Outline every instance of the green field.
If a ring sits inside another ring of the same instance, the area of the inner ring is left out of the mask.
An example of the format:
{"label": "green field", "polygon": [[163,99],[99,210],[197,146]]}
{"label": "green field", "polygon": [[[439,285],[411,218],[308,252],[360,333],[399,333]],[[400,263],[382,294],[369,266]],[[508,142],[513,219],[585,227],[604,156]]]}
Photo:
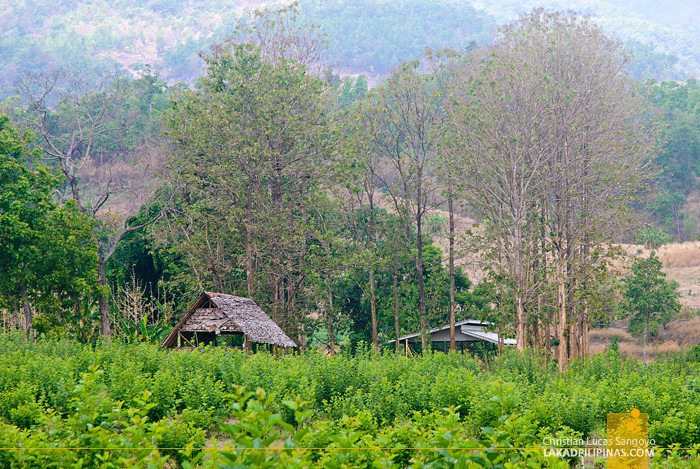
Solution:
{"label": "green field", "polygon": [[154,345],[114,343],[93,347],[66,340],[41,340],[35,344],[8,335],[0,337],[0,467],[226,467],[443,467],[569,467],[565,461],[546,456],[541,448],[544,438],[592,439],[605,437],[606,414],[636,408],[649,415],[649,434],[657,449],[651,467],[697,467],[696,451],[682,449],[670,452],[659,449],[676,445],[685,449],[700,443],[700,366],[697,351],[668,356],[646,367],[611,352],[572,365],[569,371],[560,375],[555,364],[538,357],[513,353],[483,361],[464,354],[411,356],[360,352],[354,356],[329,357],[315,352],[277,357],[263,353],[250,355],[225,348],[165,351]]}

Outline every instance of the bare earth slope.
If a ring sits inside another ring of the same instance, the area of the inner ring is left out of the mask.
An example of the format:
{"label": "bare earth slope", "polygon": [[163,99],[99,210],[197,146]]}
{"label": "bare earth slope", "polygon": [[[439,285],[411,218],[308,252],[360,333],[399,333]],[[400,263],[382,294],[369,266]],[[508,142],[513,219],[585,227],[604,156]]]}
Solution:
{"label": "bare earth slope", "polygon": [[[657,254],[663,263],[663,271],[667,274],[667,278],[674,280],[680,284],[678,290],[681,294],[680,300],[682,304],[694,309],[700,309],[700,240],[694,242],[676,243],[665,245],[656,250]],[[637,255],[648,256],[650,250],[638,245],[626,245],[625,248],[630,255],[635,256]],[[642,253],[637,254],[638,250]]]}

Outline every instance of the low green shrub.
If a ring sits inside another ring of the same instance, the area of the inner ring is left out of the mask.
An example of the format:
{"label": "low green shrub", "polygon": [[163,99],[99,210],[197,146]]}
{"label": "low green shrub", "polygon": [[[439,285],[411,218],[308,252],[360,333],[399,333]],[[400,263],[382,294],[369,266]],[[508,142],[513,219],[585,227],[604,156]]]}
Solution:
{"label": "low green shrub", "polygon": [[[16,335],[0,335],[0,448],[55,448],[50,450],[0,450],[0,467],[74,466],[148,466],[214,467],[226,460],[264,465],[285,463],[293,467],[334,466],[334,461],[382,467],[454,467],[490,467],[510,461],[518,468],[529,461],[556,466],[539,452],[511,454],[490,449],[515,442],[536,446],[544,435],[604,435],[607,413],[637,409],[649,415],[650,435],[660,445],[689,447],[700,442],[700,362],[659,360],[647,367],[611,352],[573,363],[567,373],[557,373],[555,363],[537,354],[510,351],[489,363],[488,369],[468,355],[434,353],[408,358],[388,352],[379,355],[368,350],[356,355],[329,356],[311,351],[300,355],[248,354],[226,349],[164,350],[148,344],[98,343],[92,347],[61,339],[43,339],[33,344]],[[263,456],[248,456],[242,447],[232,450],[233,457],[222,455],[215,447],[231,443],[214,439],[224,421],[229,426],[224,440],[260,445],[273,434],[277,436]],[[459,449],[440,452],[431,448],[448,443]],[[690,458],[692,453],[667,453],[669,458]],[[316,448],[302,451],[301,446]]]}

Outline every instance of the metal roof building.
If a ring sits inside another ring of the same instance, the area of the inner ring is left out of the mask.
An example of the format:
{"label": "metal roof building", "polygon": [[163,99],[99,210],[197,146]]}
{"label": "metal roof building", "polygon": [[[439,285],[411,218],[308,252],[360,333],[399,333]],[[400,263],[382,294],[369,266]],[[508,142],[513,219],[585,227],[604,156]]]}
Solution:
{"label": "metal roof building", "polygon": [[[487,332],[488,327],[492,324],[482,321],[469,319],[461,321],[455,323],[455,341],[462,344],[462,350],[464,344],[482,341],[499,344],[499,335],[493,332]],[[429,330],[429,338],[430,342],[441,342],[449,344],[450,340],[450,324]],[[399,342],[408,344],[420,342],[421,333],[412,333],[399,338]],[[516,345],[517,343],[515,339],[503,339],[503,345]],[[397,340],[392,340],[388,343],[395,343]]]}

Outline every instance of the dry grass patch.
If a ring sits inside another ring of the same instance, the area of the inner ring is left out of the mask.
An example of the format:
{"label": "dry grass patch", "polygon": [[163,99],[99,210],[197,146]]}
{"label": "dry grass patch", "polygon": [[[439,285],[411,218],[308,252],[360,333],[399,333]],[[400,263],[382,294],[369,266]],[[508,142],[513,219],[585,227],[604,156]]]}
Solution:
{"label": "dry grass patch", "polygon": [[[676,243],[672,243],[664,245],[653,251],[655,251],[666,269],[700,266],[700,241],[692,241],[694,242]],[[648,257],[652,250],[648,249],[641,245],[631,244],[621,244],[620,246],[627,254],[630,258],[640,257]]]}
{"label": "dry grass patch", "polygon": [[654,339],[655,343],[662,343],[669,341],[673,341],[681,345],[694,345],[700,343],[700,316],[697,316],[690,319],[678,320],[670,322],[664,327],[660,329],[657,335]]}
{"label": "dry grass patch", "polygon": [[[660,354],[680,352],[700,343],[700,316],[695,316],[687,319],[679,319],[672,321],[658,331],[655,337],[649,339],[646,348],[646,355],[647,361],[652,361]],[[618,336],[618,350],[622,355],[641,360],[643,353],[643,339],[633,337],[626,329],[629,324],[629,319],[614,322],[610,327],[590,330],[590,354],[594,355],[605,352],[609,346],[614,336]]]}
{"label": "dry grass patch", "polygon": [[[681,295],[679,301],[688,308],[700,309],[700,241],[681,243],[674,243],[665,245],[656,250],[657,254],[662,262],[663,266],[662,270],[667,274],[667,279],[676,281],[679,285],[678,291]],[[630,273],[629,268],[632,259],[638,257],[649,257],[650,250],[640,245],[622,244],[622,248],[631,259],[619,260],[616,264],[616,271],[621,275],[626,275]]]}
{"label": "dry grass patch", "polygon": [[681,243],[674,243],[662,246],[658,251],[658,254],[663,263],[664,267],[668,268],[681,267],[691,267],[700,266],[700,242],[696,241],[695,242]]}
{"label": "dry grass patch", "polygon": [[589,348],[590,356],[593,356],[605,353],[608,349],[608,345],[606,344],[591,344]]}
{"label": "dry grass patch", "polygon": [[[646,361],[653,360],[659,355],[673,352],[679,352],[683,349],[679,344],[674,341],[666,342],[659,344],[654,344],[648,343],[646,347]],[[620,354],[641,360],[643,357],[644,348],[642,344],[636,343],[619,343],[619,350]]]}
{"label": "dry grass patch", "polygon": [[[658,331],[655,337],[648,339],[646,350],[647,361],[652,361],[660,354],[679,352],[690,347],[695,344],[700,343],[700,315],[687,319],[679,319],[672,321]],[[618,336],[618,349],[621,354],[641,361],[643,353],[643,337],[636,338],[627,331],[629,324],[629,319],[616,321],[606,328],[590,330],[590,354],[594,355],[605,352],[609,346],[614,336]]]}
{"label": "dry grass patch", "polygon": [[590,340],[592,344],[595,343],[609,344],[614,336],[617,336],[619,341],[633,341],[634,339],[627,331],[621,328],[615,327],[608,327],[610,328],[598,329],[594,329],[590,331]]}

